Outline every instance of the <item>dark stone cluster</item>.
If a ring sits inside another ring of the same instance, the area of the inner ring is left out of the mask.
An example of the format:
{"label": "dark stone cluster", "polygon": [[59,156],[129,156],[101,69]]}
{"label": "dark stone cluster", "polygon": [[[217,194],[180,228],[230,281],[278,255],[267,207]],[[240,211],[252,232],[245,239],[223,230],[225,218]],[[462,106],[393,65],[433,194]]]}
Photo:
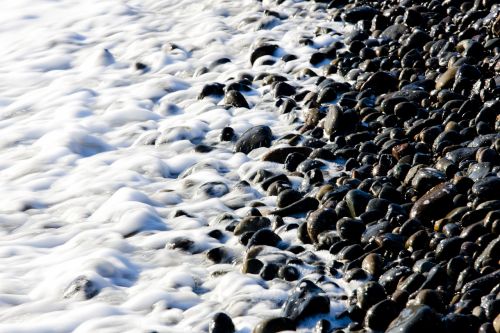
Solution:
{"label": "dark stone cluster", "polygon": [[[247,84],[271,85],[278,113],[303,113],[295,132],[276,139],[268,126],[253,127],[236,140],[233,129],[227,128],[221,132],[221,140],[235,140],[235,151],[246,153],[260,147],[271,147],[262,160],[283,164],[283,168],[272,171],[259,170],[250,181],[268,194],[276,196],[276,209],[268,212],[253,206],[249,216],[239,220],[226,216],[226,230],[233,232],[248,249],[242,270],[250,274],[259,274],[264,280],[279,279],[298,282],[282,309],[282,317],[264,320],[255,328],[254,333],[294,330],[303,318],[325,314],[316,324],[315,332],[469,332],[492,333],[500,331],[500,7],[494,0],[457,1],[449,0],[317,1],[314,8],[329,13],[332,20],[350,23],[354,27],[341,42],[317,50],[310,58],[310,67],[303,75],[316,78],[316,89],[304,89],[279,75],[265,73],[242,79]],[[345,300],[346,310],[333,319],[346,320],[346,328],[332,328],[328,319],[331,301],[318,282],[303,279],[298,268],[301,264],[313,265],[326,281],[341,277],[347,281],[361,280],[361,286]],[[202,94],[224,94],[228,105],[250,107],[237,89],[224,92],[223,86],[204,87]],[[251,51],[251,64],[275,54],[279,47],[273,44],[262,44]],[[223,330],[215,328],[211,332],[228,332],[235,329],[225,316],[219,315],[213,324],[230,328]],[[282,231],[296,230],[296,244],[286,244],[278,234]],[[334,258],[329,262],[320,259],[314,252],[327,250]],[[214,261],[225,260],[224,249],[211,250]],[[336,173],[328,169],[327,162],[338,162],[345,167]],[[299,223],[286,223],[283,218],[302,215]],[[303,178],[299,189],[293,187],[290,177]],[[296,57],[288,53],[280,60],[291,61]],[[337,73],[346,79],[340,82],[331,77]],[[329,29],[318,29],[317,34],[330,34]]]}

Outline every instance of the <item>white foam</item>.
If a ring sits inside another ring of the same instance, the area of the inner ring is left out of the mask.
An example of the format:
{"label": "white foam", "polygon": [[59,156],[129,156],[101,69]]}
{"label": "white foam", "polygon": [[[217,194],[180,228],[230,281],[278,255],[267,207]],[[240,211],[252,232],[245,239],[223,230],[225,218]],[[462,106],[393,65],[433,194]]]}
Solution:
{"label": "white foam", "polygon": [[[279,314],[280,308],[293,284],[274,281],[266,282],[255,276],[241,273],[240,266],[244,247],[226,231],[222,242],[207,235],[213,228],[225,229],[214,221],[223,211],[242,217],[249,209],[244,207],[256,199],[264,203],[263,212],[273,209],[275,200],[256,188],[235,185],[242,180],[248,180],[259,168],[279,172],[281,165],[258,161],[267,148],[258,149],[247,155],[233,152],[233,142],[218,142],[221,129],[230,125],[239,135],[252,126],[269,125],[276,137],[293,131],[296,126],[287,119],[303,115],[279,116],[269,85],[243,93],[252,108],[226,108],[222,98],[213,97],[197,100],[204,84],[216,82],[227,83],[242,73],[256,74],[265,71],[287,75],[295,85],[313,90],[313,81],[293,81],[294,72],[308,66],[309,58],[315,48],[298,45],[298,40],[305,35],[313,37],[316,48],[329,45],[337,36],[310,36],[317,25],[324,25],[328,13],[309,11],[310,3],[288,0],[277,8],[276,1],[218,1],[216,7],[211,0],[94,0],[84,1],[17,0],[0,2],[0,126],[2,133],[0,150],[0,332],[200,332],[206,330],[210,318],[217,310],[231,314],[239,333],[248,332],[263,318]],[[274,67],[262,65],[263,58],[250,65],[250,50],[265,39],[280,46]],[[81,276],[89,280],[99,293],[87,301],[82,295],[65,297],[68,286]],[[227,247],[235,263],[213,265],[202,252],[223,245]],[[262,16],[265,8],[278,10],[287,20]],[[193,242],[188,252],[173,247],[181,238]],[[278,57],[287,53],[295,54],[299,59],[285,64]],[[214,150],[204,153],[195,152],[195,146],[201,143],[212,146]],[[294,240],[295,232],[279,232],[286,243]],[[230,62],[213,67],[213,62],[226,57]],[[208,73],[197,75],[201,67],[211,68]],[[136,62],[145,63],[146,69],[136,69]],[[300,180],[292,177],[293,187],[299,187]],[[328,27],[344,29],[336,23],[329,22]],[[188,214],[177,216],[180,209]]]}

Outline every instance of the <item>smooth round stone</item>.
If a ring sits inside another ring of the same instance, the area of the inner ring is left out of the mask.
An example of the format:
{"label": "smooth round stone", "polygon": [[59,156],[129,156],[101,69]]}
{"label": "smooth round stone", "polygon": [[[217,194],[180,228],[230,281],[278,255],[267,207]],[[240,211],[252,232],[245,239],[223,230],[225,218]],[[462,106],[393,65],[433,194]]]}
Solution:
{"label": "smooth round stone", "polygon": [[388,333],[399,333],[422,332],[440,332],[443,330],[443,326],[441,322],[441,318],[429,307],[424,305],[419,305],[415,306],[410,306],[402,310],[398,317],[391,323],[386,331]]}
{"label": "smooth round stone", "polygon": [[209,333],[234,333],[235,331],[235,327],[231,319],[227,314],[220,312],[216,314],[212,317],[212,318],[209,325]]}
{"label": "smooth round stone", "polygon": [[350,211],[352,217],[356,217],[362,214],[365,210],[368,204],[372,197],[369,193],[356,189],[349,191],[346,195],[344,200],[345,200]]}
{"label": "smooth round stone", "polygon": [[272,133],[271,129],[267,126],[259,125],[261,126],[256,126],[249,129],[245,132],[242,135],[237,141],[235,145],[235,152],[242,152],[246,154],[255,149],[262,147],[268,147],[271,145],[272,137]]}
{"label": "smooth round stone", "polygon": [[365,229],[365,226],[362,221],[349,218],[342,218],[336,222],[336,229],[340,237],[345,240],[358,241]]}
{"label": "smooth round stone", "polygon": [[231,90],[226,92],[225,97],[225,103],[232,106],[237,107],[247,108],[248,110],[249,106],[248,103],[243,95],[238,91],[234,90]]}
{"label": "smooth round stone", "polygon": [[318,235],[324,231],[331,230],[335,228],[335,224],[336,216],[335,211],[331,209],[319,209],[309,214],[307,221],[307,231],[311,240],[316,243],[318,240]]}
{"label": "smooth round stone", "polygon": [[234,230],[234,234],[238,236],[239,235],[243,234],[245,232],[253,231],[257,231],[261,229],[268,228],[271,226],[271,222],[268,218],[260,216],[249,216],[247,217],[246,217],[237,224]]}
{"label": "smooth round stone", "polygon": [[383,258],[380,254],[374,253],[370,253],[363,259],[361,267],[371,275],[374,277],[377,277],[381,275],[383,271],[383,266],[384,262]]}
{"label": "smooth round stone", "polygon": [[377,331],[385,331],[389,325],[398,315],[400,311],[400,306],[395,301],[388,299],[379,302],[372,306],[367,312],[365,318],[365,325],[371,329]]}
{"label": "smooth round stone", "polygon": [[324,313],[329,313],[330,309],[330,301],[328,297],[320,287],[308,280],[302,280],[294,289],[283,307],[283,316],[289,318],[295,322],[297,322],[308,317]]}
{"label": "smooth round stone", "polygon": [[373,281],[369,281],[359,288],[357,290],[357,299],[359,306],[363,309],[368,310],[372,306],[386,298],[386,294],[384,288],[378,283]]}
{"label": "smooth round stone", "polygon": [[275,333],[285,331],[294,331],[296,328],[294,321],[288,318],[282,317],[266,319],[261,322],[253,329],[252,333]]}

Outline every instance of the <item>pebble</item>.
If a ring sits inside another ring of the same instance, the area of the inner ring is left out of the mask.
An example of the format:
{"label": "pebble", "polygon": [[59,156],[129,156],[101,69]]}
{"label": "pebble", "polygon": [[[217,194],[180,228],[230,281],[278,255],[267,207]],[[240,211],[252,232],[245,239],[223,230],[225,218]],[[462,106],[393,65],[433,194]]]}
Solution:
{"label": "pebble", "polygon": [[310,316],[312,316],[323,313],[329,313],[330,309],[330,301],[322,289],[312,282],[308,280],[302,280],[297,285],[285,303],[282,312],[284,317],[291,319],[295,323]]}
{"label": "pebble", "polygon": [[433,187],[415,202],[410,212],[410,218],[416,218],[424,221],[428,221],[442,217],[453,208],[453,198],[456,193],[456,191],[453,185],[448,183],[442,183]]}
{"label": "pebble", "polygon": [[389,299],[386,299],[381,301],[370,307],[366,314],[364,324],[371,329],[377,331],[385,331],[389,325],[399,314],[400,310],[400,306],[394,301]]}
{"label": "pebble", "polygon": [[235,152],[241,152],[247,154],[251,151],[258,148],[263,147],[270,147],[273,136],[271,130],[268,126],[264,126],[256,126],[249,129],[245,132],[240,137],[235,144]]}
{"label": "pebble", "polygon": [[295,322],[285,317],[279,317],[277,318],[273,318],[264,320],[255,327],[252,332],[255,333],[273,333],[285,331],[294,331],[296,328]]}
{"label": "pebble", "polygon": [[416,305],[414,306],[410,306],[402,310],[398,317],[390,324],[385,332],[392,333],[431,332],[439,332],[443,330],[443,325],[440,318],[430,307],[423,305]]}
{"label": "pebble", "polygon": [[261,229],[268,228],[271,226],[271,222],[268,218],[260,216],[248,216],[250,217],[246,217],[237,224],[235,229],[234,230],[234,234],[236,235],[240,235],[246,232],[253,231],[257,231]]}
{"label": "pebble", "polygon": [[236,107],[249,108],[249,105],[244,96],[238,91],[234,90],[230,90],[225,93],[225,103],[228,105]]}
{"label": "pebble", "polygon": [[386,298],[386,294],[384,288],[378,283],[373,281],[369,281],[362,286],[356,290],[357,299],[357,303],[361,309],[367,310],[374,305]]}
{"label": "pebble", "polygon": [[213,316],[211,322],[210,320],[209,329],[209,333],[231,333],[235,332],[235,327],[232,320],[231,319],[228,315],[222,312],[219,312]]}
{"label": "pebble", "polygon": [[99,294],[100,291],[97,285],[91,280],[84,276],[79,276],[67,287],[63,293],[63,298],[72,298],[77,297],[84,300],[87,300],[92,298]]}

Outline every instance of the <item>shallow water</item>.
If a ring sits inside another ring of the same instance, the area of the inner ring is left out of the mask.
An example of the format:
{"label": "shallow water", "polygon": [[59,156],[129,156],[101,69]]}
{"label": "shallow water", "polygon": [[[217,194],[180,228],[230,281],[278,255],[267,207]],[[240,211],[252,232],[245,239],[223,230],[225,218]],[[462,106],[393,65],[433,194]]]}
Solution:
{"label": "shallow water", "polygon": [[[265,71],[290,76],[308,66],[309,56],[317,49],[341,37],[336,35],[317,37],[313,46],[300,46],[298,41],[301,36],[314,37],[314,30],[319,24],[333,28],[341,34],[345,27],[329,21],[326,11],[312,11],[313,3],[286,1],[278,7],[272,1],[146,0],[127,1],[113,0],[85,1],[20,0],[0,3],[0,131],[0,282],[0,332],[202,332],[207,330],[209,320],[216,311],[225,311],[233,318],[238,332],[249,332],[263,318],[277,315],[293,284],[277,280],[266,282],[256,276],[241,273],[239,264],[244,247],[229,233],[220,241],[206,234],[215,228],[224,229],[224,225],[217,225],[217,216],[225,212],[244,217],[249,201],[260,200],[267,205],[263,212],[272,210],[275,200],[256,187],[235,186],[242,180],[247,180],[260,168],[278,170],[282,165],[258,161],[267,148],[258,149],[247,155],[233,152],[233,143],[220,143],[218,137],[222,127],[232,126],[239,135],[251,126],[264,124],[270,126],[275,137],[295,131],[297,124],[291,116],[279,115],[269,86],[254,85],[254,90],[245,94],[251,109],[225,107],[222,98],[196,99],[204,84],[215,82],[227,83],[242,73],[256,74]],[[279,53],[293,53],[299,58],[286,64],[279,60],[272,67],[261,63],[270,56],[260,58],[252,67],[249,51],[264,39],[280,45]],[[212,265],[202,252],[223,244],[234,252],[234,264]],[[88,300],[67,287],[82,275],[90,280],[98,295]],[[194,242],[189,252],[173,249],[172,245],[181,236]],[[326,290],[331,296],[346,293],[352,288],[343,284]],[[276,10],[288,18],[281,20],[261,14],[265,8]],[[200,143],[215,147],[210,153],[198,153],[193,149]],[[279,234],[286,242],[295,239],[295,232]],[[226,57],[232,61],[215,67],[212,62]],[[332,315],[341,310],[344,305],[331,303]],[[295,80],[302,87],[312,86],[313,81]],[[146,70],[135,70],[135,62],[147,64]],[[197,75],[203,66],[213,67],[208,73]],[[184,210],[189,216],[175,216],[178,210]]]}

